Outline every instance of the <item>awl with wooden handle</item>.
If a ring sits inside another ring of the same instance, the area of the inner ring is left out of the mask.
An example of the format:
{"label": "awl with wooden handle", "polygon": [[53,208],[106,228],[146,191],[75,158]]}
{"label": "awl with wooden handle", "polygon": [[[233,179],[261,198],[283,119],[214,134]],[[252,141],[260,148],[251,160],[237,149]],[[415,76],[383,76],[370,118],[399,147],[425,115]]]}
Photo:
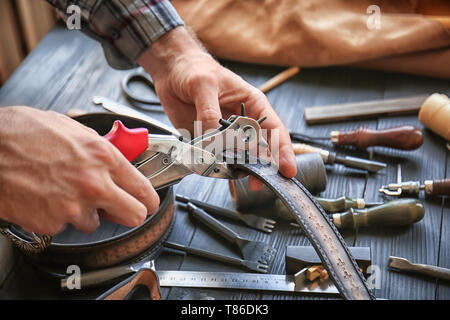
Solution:
{"label": "awl with wooden handle", "polygon": [[297,143],[292,144],[295,154],[301,154],[314,152],[318,153],[323,158],[324,163],[332,165],[338,163],[348,167],[364,170],[371,172],[377,172],[382,169],[386,168],[387,165],[384,163],[348,156],[340,156],[333,152],[329,151],[319,148],[310,146],[305,144]]}
{"label": "awl with wooden handle", "polygon": [[364,199],[360,198],[353,199],[348,197],[343,196],[335,199],[331,199],[318,197],[314,197],[315,199],[322,207],[327,213],[331,213],[342,212],[350,209],[351,208],[360,209],[377,206],[383,204],[383,202],[366,202]]}
{"label": "awl with wooden handle", "polygon": [[366,129],[362,127],[356,130],[346,132],[334,131],[331,132],[329,137],[317,137],[311,136],[301,133],[290,133],[292,139],[301,141],[308,140],[330,140],[335,145],[346,145],[353,146],[360,149],[365,149],[372,146],[379,146],[403,150],[414,150],[420,147],[423,143],[423,134],[420,128],[410,125],[405,125],[381,130]]}
{"label": "awl with wooden handle", "polygon": [[378,190],[386,195],[397,196],[403,193],[418,195],[421,190],[425,190],[426,195],[446,196],[444,195],[450,196],[450,178],[445,179],[437,180],[425,180],[423,184],[420,183],[420,181],[410,181],[398,183],[392,183],[382,187]]}

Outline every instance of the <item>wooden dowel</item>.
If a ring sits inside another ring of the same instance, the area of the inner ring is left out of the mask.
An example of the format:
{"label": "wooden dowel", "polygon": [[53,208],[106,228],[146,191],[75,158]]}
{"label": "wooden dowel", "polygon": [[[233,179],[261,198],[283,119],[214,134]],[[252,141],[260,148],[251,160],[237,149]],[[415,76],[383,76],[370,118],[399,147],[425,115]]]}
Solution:
{"label": "wooden dowel", "polygon": [[292,67],[285,70],[272,78],[260,86],[259,89],[264,93],[266,93],[272,89],[295,75],[300,71],[300,67]]}

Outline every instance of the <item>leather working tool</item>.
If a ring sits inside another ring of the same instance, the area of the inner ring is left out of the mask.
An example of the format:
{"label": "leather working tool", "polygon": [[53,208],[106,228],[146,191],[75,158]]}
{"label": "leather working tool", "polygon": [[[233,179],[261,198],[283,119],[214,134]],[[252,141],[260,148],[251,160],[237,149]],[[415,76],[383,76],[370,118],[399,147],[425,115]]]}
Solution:
{"label": "leather working tool", "polygon": [[[236,152],[243,160],[252,145],[254,149],[260,146],[267,147],[267,143],[261,139],[260,130],[260,124],[264,119],[256,120],[243,116],[233,116],[226,120],[221,120],[222,127],[212,132],[197,138],[189,142],[185,142],[182,138],[171,135],[148,134],[147,129],[128,129],[119,121],[115,122],[110,132],[104,137],[117,147],[128,160],[133,162],[138,170],[149,179],[155,189],[166,187],[177,183],[186,176],[194,173],[203,176],[218,178],[232,179],[237,177],[235,170],[231,170],[223,159],[223,153],[229,150]],[[238,140],[238,146],[233,142]]]}
{"label": "leather working tool", "polygon": [[343,196],[338,198],[332,199],[325,198],[319,197],[315,197],[315,199],[322,207],[327,213],[331,213],[342,212],[347,210],[351,208],[358,209],[368,208],[376,206],[383,204],[383,202],[367,202],[361,198],[357,198],[355,199]]}
{"label": "leather working tool", "polygon": [[[260,161],[249,161],[249,163],[232,163],[225,167],[225,172],[221,172],[221,163],[211,157],[210,165],[214,167],[219,165],[219,171],[212,174],[230,177],[229,171],[238,170],[246,172],[255,176],[268,186],[277,196],[282,198],[285,204],[291,211],[296,220],[302,227],[306,235],[316,250],[329,274],[342,296],[347,299],[374,299],[355,261],[348,250],[344,241],[337,230],[331,223],[322,209],[312,198],[308,191],[295,179],[286,179],[278,173],[274,172],[273,167],[270,163],[264,163]],[[235,116],[226,121],[222,121],[222,128],[208,135],[192,141],[188,150],[208,144],[213,136],[222,134],[225,129],[230,129],[246,142],[249,137],[241,130],[237,129],[237,125],[254,125],[260,127],[257,121],[243,117]],[[140,170],[144,169],[141,165],[145,164],[146,155],[153,154],[152,160],[160,156],[161,152],[146,150],[150,136],[140,130],[138,139],[134,139],[130,142],[133,146],[131,159],[137,155],[141,161],[135,162]],[[154,186],[159,187],[172,183],[187,174],[193,173],[192,169],[182,172],[175,170],[179,172],[171,177],[164,177]],[[184,143],[169,136],[159,140],[169,141],[159,149],[168,152],[173,144]],[[158,165],[165,165],[165,170],[174,163],[166,160],[165,162],[154,162]],[[205,161],[199,167],[205,169]],[[138,154],[139,150],[144,150],[144,154]],[[209,173],[207,169],[201,173]],[[149,175],[154,178],[159,175]],[[183,164],[181,167],[187,168]]]}
{"label": "leather working tool", "polygon": [[212,205],[198,200],[192,199],[188,197],[177,194],[176,196],[176,200],[185,203],[189,202],[208,212],[210,214],[244,222],[246,225],[260,231],[271,233],[275,225],[276,221],[262,217],[252,214],[243,214],[237,211],[224,208]]}
{"label": "leather working tool", "polygon": [[425,211],[423,203],[416,199],[400,199],[388,202],[381,205],[365,209],[356,209],[350,208],[347,212],[341,213],[336,213],[331,216],[333,222],[337,228],[346,228],[355,229],[368,226],[387,226],[391,227],[400,226],[408,226],[421,220],[424,216]]}
{"label": "leather working tool", "polygon": [[196,255],[202,257],[237,266],[245,268],[249,270],[254,271],[261,273],[267,273],[269,266],[268,264],[257,261],[246,260],[226,255],[220,254],[206,250],[183,245],[171,242],[166,242],[164,247],[177,250]]}
{"label": "leather working tool", "polygon": [[[177,183],[184,177],[193,173],[204,176],[219,178],[236,178],[236,170],[230,170],[221,157],[226,148],[230,148],[239,155],[241,153],[249,152],[249,148],[253,143],[253,148],[260,146],[267,147],[267,143],[261,139],[260,126],[264,119],[256,120],[243,116],[233,116],[227,120],[221,119],[222,127],[206,135],[198,137],[190,142],[185,142],[181,136],[174,130],[150,118],[146,119],[147,125],[151,125],[153,130],[159,130],[158,134],[149,134],[149,130],[144,127],[132,129],[126,128],[120,120],[115,121],[111,130],[104,137],[117,147],[129,161],[133,161],[138,170],[149,179],[153,186],[157,190],[165,188]],[[32,234],[32,239],[28,240],[13,234],[4,222],[0,227],[1,232],[23,250],[29,253],[38,253],[43,251],[51,244],[51,237]],[[208,151],[208,146],[218,154]],[[233,142],[238,140],[238,146]],[[245,110],[243,105],[243,115]]]}
{"label": "leather working tool", "polygon": [[276,254],[276,249],[264,242],[246,239],[224,225],[204,211],[188,201],[186,208],[192,216],[210,228],[224,238],[235,245],[240,249],[241,255],[245,260],[261,263],[270,266]]}
{"label": "leather working tool", "polygon": [[[309,246],[287,246],[285,255],[286,269],[287,273],[294,274],[303,269],[310,266],[315,265],[320,265],[321,263],[320,257],[318,256],[313,247]],[[351,252],[360,268],[365,272],[367,267],[371,265],[371,251],[370,247],[349,247],[350,252]]]}
{"label": "leather working tool", "polygon": [[307,267],[294,275],[264,274],[247,273],[225,272],[180,271],[172,271],[143,269],[130,278],[123,281],[97,298],[99,300],[120,300],[126,298],[133,290],[138,285],[145,285],[149,289],[150,295],[150,299],[155,300],[161,299],[160,287],[206,288],[227,289],[254,291],[319,294],[332,295],[337,295],[339,292],[333,283],[328,279],[319,285],[313,287],[311,282],[306,277]]}
{"label": "leather working tool", "polygon": [[[109,299],[117,300],[123,299],[138,285],[144,285],[149,288],[151,300],[161,299],[160,287],[210,288],[249,290],[279,292],[305,293],[320,294],[330,294],[335,295],[340,293],[330,279],[326,280],[318,286],[313,288],[310,281],[306,280],[306,267],[295,275],[263,274],[228,272],[180,271],[172,270],[155,270],[153,261],[149,261],[142,266],[138,271],[129,271],[129,267],[118,267],[101,270],[82,273],[80,277],[81,288],[84,289],[106,283],[121,276],[134,272],[135,274],[129,278],[119,283],[96,299],[98,300]],[[61,285],[64,290],[67,289],[67,284],[68,278],[61,280]]]}
{"label": "leather working tool", "polygon": [[[331,215],[332,222],[337,228],[342,229],[347,228],[356,230],[361,227],[374,226],[385,226],[389,227],[408,226],[421,220],[424,216],[425,211],[423,203],[416,199],[401,199],[388,202],[381,205],[365,209],[355,209],[351,208],[347,211],[342,213],[335,213]],[[294,223],[290,225],[296,226]]]}
{"label": "leather working tool", "polygon": [[304,114],[304,118],[307,124],[330,123],[341,121],[346,121],[360,119],[374,118],[382,116],[412,114],[417,114],[427,97],[425,94],[421,96],[405,97],[401,98],[360,102],[333,105],[309,107],[305,108]]}
{"label": "leather working tool", "polygon": [[359,169],[364,170],[375,173],[382,169],[386,168],[387,165],[384,163],[348,156],[338,156],[335,152],[329,151],[319,148],[310,146],[306,144],[296,143],[292,144],[295,154],[301,154],[314,152],[319,154],[322,158],[325,164],[329,164],[332,165],[336,163],[342,164],[347,167]]}
{"label": "leather working tool", "polygon": [[360,127],[359,129],[347,132],[333,131],[331,132],[329,137],[317,137],[299,133],[290,133],[291,138],[295,140],[305,141],[312,140],[325,140],[330,141],[335,145],[339,145],[344,146],[349,145],[361,149],[365,149],[372,146],[381,146],[395,149],[406,150],[414,150],[420,147],[423,143],[423,136],[422,132],[419,128],[409,125],[404,125],[396,127],[380,130],[369,129]]}
{"label": "leather working tool", "polygon": [[378,191],[390,196],[399,196],[405,193],[409,194],[418,195],[421,190],[425,190],[426,195],[450,196],[450,178],[438,180],[425,180],[423,185],[418,181],[414,181],[402,182],[401,164],[399,164],[397,168],[397,183],[392,183],[387,185],[383,185]]}
{"label": "leather working tool", "polygon": [[421,274],[433,277],[450,281],[450,269],[430,265],[422,264],[416,264],[412,263],[405,258],[390,256],[388,263],[388,267],[398,271],[402,271]]}
{"label": "leather working tool", "polygon": [[[130,263],[157,257],[163,248],[163,244],[170,234],[175,219],[173,187],[159,189],[160,206],[156,213],[147,217],[143,224],[135,228],[129,228],[106,222],[102,220],[98,229],[93,233],[87,235],[70,227],[54,237],[43,252],[27,252],[26,259],[42,270],[55,276],[66,275],[67,266],[76,264],[84,271],[110,267],[117,264]],[[145,128],[155,134],[170,134],[166,131],[158,127],[154,127],[147,122],[125,116],[106,113],[93,113],[74,117],[75,120],[95,130],[101,135],[105,135],[116,120],[121,120],[128,128]],[[20,249],[23,242],[34,245],[32,237],[15,225],[8,225],[8,230],[16,238]]]}
{"label": "leather working tool", "polygon": [[[364,199],[360,198],[356,199],[352,199],[344,196],[336,199],[330,199],[318,197],[313,197],[320,205],[324,210],[327,214],[334,213],[343,212],[348,210],[352,208],[357,209],[371,208],[372,207],[383,204],[383,202],[374,202],[366,203]],[[275,199],[273,215],[287,221],[293,221],[292,216],[290,216],[288,211],[280,199]]]}
{"label": "leather working tool", "polygon": [[[213,172],[215,176],[230,178],[229,169],[243,171],[253,175],[267,185],[278,197],[282,198],[286,206],[290,209],[291,213],[302,228],[321,258],[324,266],[335,283],[342,296],[347,299],[374,299],[355,261],[348,250],[344,241],[337,230],[328,219],[324,212],[304,187],[295,179],[285,179],[278,173],[274,172],[272,164],[251,159],[246,163],[232,163],[224,167],[224,172],[221,171],[221,163],[217,163],[215,157],[203,173],[210,172],[209,168],[219,166],[219,172]],[[258,137],[259,122],[242,116],[233,116],[227,120],[221,120],[222,128],[206,136],[194,140],[189,144],[194,147],[207,145],[211,137],[222,134],[225,130],[231,130],[247,143],[250,137]],[[155,186],[173,183],[174,180],[186,175],[186,170],[181,174],[176,174],[171,177],[164,177],[163,181],[159,181]],[[140,148],[133,148],[133,157],[137,150],[146,150],[149,141],[143,135],[138,142]],[[256,129],[256,134],[248,136],[239,128],[245,128],[249,126]],[[138,165],[138,169],[146,175],[142,167]],[[175,143],[174,139],[165,139],[171,142]],[[206,161],[202,162],[204,170]],[[144,162],[137,162],[145,165],[145,159]],[[133,138],[133,144],[137,141]],[[167,147],[163,150],[169,151]],[[188,170],[188,174],[193,172]],[[142,159],[142,155],[138,156]]]}
{"label": "leather working tool", "polygon": [[106,110],[116,114],[127,116],[144,121],[153,127],[158,128],[173,135],[177,137],[181,136],[179,132],[174,128],[159,121],[154,118],[140,112],[128,106],[107,98],[102,96],[95,96],[92,98],[93,104],[100,105]]}
{"label": "leather working tool", "polygon": [[[153,81],[151,77],[143,68],[139,67],[126,75],[122,80],[121,85],[122,91],[125,97],[135,106],[139,108],[145,109],[147,111],[155,111],[164,112],[159,99],[156,95],[155,88]],[[151,90],[155,92],[153,97],[141,96],[133,91],[130,87],[130,83],[134,81],[139,81],[144,83]],[[144,107],[143,105],[149,105]]]}

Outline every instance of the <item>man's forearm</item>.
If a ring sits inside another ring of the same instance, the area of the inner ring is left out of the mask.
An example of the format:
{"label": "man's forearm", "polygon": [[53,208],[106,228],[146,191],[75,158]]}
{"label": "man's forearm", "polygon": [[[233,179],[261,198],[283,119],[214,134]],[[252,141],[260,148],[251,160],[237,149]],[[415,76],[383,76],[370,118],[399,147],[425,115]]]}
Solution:
{"label": "man's forearm", "polygon": [[143,53],[137,62],[148,72],[154,77],[160,74],[164,75],[171,66],[176,66],[178,61],[182,59],[190,59],[190,57],[201,55],[209,55],[192,33],[186,27],[177,27],[167,33],[163,36]]}
{"label": "man's forearm", "polygon": [[168,0],[99,0],[95,1],[91,0],[82,1],[68,0],[45,0],[56,8],[63,16],[68,17],[67,8],[71,5],[76,5],[81,9],[82,31],[101,42],[104,49],[106,58],[111,66],[118,69],[126,69],[136,67],[139,58],[154,42],[171,30],[184,24]]}

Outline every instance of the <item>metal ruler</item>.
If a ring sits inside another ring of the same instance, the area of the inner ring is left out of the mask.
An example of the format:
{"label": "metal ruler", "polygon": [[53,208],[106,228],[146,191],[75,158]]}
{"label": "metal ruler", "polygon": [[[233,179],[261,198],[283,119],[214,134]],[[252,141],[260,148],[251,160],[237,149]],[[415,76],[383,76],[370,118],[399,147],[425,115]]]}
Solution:
{"label": "metal ruler", "polygon": [[210,272],[188,271],[166,271],[156,270],[161,287],[178,287],[201,288],[237,289],[244,290],[249,290],[300,293],[329,294],[339,294],[339,292],[329,279],[325,281],[315,288],[311,287],[312,283],[306,279],[306,268],[305,271],[295,279],[292,275],[265,274],[228,272]]}

